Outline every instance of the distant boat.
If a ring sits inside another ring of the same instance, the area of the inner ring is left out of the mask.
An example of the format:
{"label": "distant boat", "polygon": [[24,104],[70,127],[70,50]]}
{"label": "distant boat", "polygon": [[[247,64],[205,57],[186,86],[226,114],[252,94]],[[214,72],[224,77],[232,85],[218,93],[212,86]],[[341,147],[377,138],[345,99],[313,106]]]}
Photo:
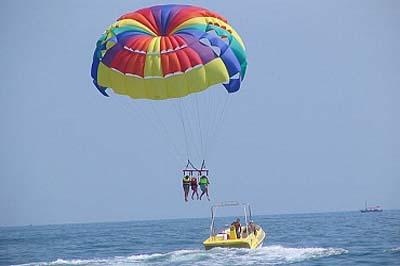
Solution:
{"label": "distant boat", "polygon": [[367,201],[365,201],[365,208],[360,210],[361,213],[376,212],[381,212],[384,210],[379,206],[367,206]]}

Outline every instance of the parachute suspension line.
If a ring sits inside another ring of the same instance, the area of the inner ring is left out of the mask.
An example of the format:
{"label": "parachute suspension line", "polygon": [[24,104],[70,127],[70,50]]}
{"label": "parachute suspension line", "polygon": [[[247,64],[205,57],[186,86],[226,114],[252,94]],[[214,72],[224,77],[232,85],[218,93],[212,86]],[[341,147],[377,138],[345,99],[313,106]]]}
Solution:
{"label": "parachute suspension line", "polygon": [[[184,131],[186,154],[188,162],[190,157],[189,154],[189,149],[187,135],[185,123],[183,116],[182,111],[181,105],[177,104],[177,110],[179,107],[179,115],[182,125]],[[178,103],[180,100],[182,99],[178,99]]]}
{"label": "parachute suspension line", "polygon": [[175,143],[168,130],[163,120],[164,119],[161,119],[159,114],[156,109],[155,110],[152,100],[150,103],[151,108],[157,119],[159,123],[156,123],[164,132],[168,142],[170,143],[173,149],[178,160],[179,160],[179,153]]}
{"label": "parachute suspension line", "polygon": [[173,102],[174,109],[177,116],[183,129],[181,132],[182,133],[183,131],[184,143],[184,148],[186,155],[186,160],[189,160],[190,156],[190,152],[188,142],[187,132],[188,130],[186,123],[185,125],[185,120],[182,113],[182,109],[180,105],[179,99],[175,99]]}
{"label": "parachute suspension line", "polygon": [[206,167],[205,165],[205,161],[203,159],[200,169],[194,166],[190,160],[188,160],[186,166],[183,170],[183,173],[186,177],[186,175],[190,175],[193,176],[193,173],[196,172],[197,172],[198,176],[197,180],[200,176],[204,175],[208,176],[209,175],[209,171]]}
{"label": "parachute suspension line", "polygon": [[186,166],[186,170],[190,165],[194,170],[198,170],[191,162],[189,159],[188,162]]}
{"label": "parachute suspension line", "polygon": [[206,169],[205,160],[202,161],[201,170]]}
{"label": "parachute suspension line", "polygon": [[209,146],[210,140],[210,133],[212,129],[213,123],[213,121],[217,115],[216,110],[216,97],[212,97],[211,93],[209,92],[205,95],[206,97],[207,105],[206,105],[208,108],[207,113],[208,111],[206,118],[207,116],[207,127],[205,135],[206,135],[207,142],[205,146],[205,152],[204,157],[206,154],[208,144]]}
{"label": "parachute suspension line", "polygon": [[225,114],[230,105],[231,99],[232,96],[227,96],[224,103],[219,119],[217,122],[214,133],[212,136],[213,141],[215,142],[220,135],[218,135],[219,130],[222,128],[223,123],[225,120]]}
{"label": "parachute suspension line", "polygon": [[195,98],[196,103],[197,117],[199,130],[200,136],[200,148],[201,158],[203,161],[204,163],[204,158],[205,146],[203,144],[203,140],[202,129],[200,115],[198,100],[198,95],[196,94],[194,98]]}
{"label": "parachute suspension line", "polygon": [[211,97],[211,95],[209,95],[210,116],[209,117],[210,119],[208,128],[207,132],[207,136],[208,142],[206,147],[205,148],[205,159],[207,159],[208,151],[208,147],[211,143],[212,142],[212,138],[211,137],[215,128],[216,122],[219,115],[218,109],[219,105],[217,104],[222,102],[217,99],[218,94],[216,92],[215,97]]}
{"label": "parachute suspension line", "polygon": [[[226,109],[230,102],[230,96],[227,96],[223,105],[222,109],[221,114],[219,117],[219,119],[216,119],[216,124],[214,130],[214,131],[211,136],[211,141],[209,142],[212,142],[216,141],[218,131],[221,127],[222,122],[223,123],[225,115]],[[207,147],[205,159],[207,158],[210,146],[212,149],[212,145],[209,145],[209,147]],[[209,143],[211,144],[213,143]]]}
{"label": "parachute suspension line", "polygon": [[184,98],[186,99],[181,99],[182,106],[184,110],[183,117],[184,115],[186,122],[187,120],[188,136],[188,140],[190,141],[189,146],[189,148],[194,148],[192,149],[188,149],[193,151],[193,153],[190,153],[190,156],[194,156],[198,158],[197,159],[201,160],[200,150],[198,146],[199,145],[198,140],[198,138],[196,132],[196,125],[195,116],[194,119],[191,115],[191,114],[195,114],[195,107],[193,101],[193,95],[189,95],[191,96]]}
{"label": "parachute suspension line", "polygon": [[[135,114],[137,116],[141,117],[142,121],[149,121],[153,125],[154,129],[159,130],[161,129],[160,125],[158,124],[152,119],[148,116],[148,114],[141,109],[136,107],[136,104],[131,103],[128,107],[128,103],[124,102],[120,105],[123,106],[125,110],[126,111],[131,114]],[[181,160],[177,149],[173,142],[171,142],[172,148],[173,148],[171,151],[171,146],[169,146],[171,153],[173,153],[177,162],[180,162]],[[132,121],[136,122],[138,121],[134,121],[132,116],[128,114],[128,117],[133,120]]]}
{"label": "parachute suspension line", "polygon": [[194,117],[193,118],[193,127],[196,133],[196,138],[195,142],[197,143],[198,148],[197,153],[198,151],[198,158],[197,163],[199,166],[201,162],[204,158],[204,141],[202,131],[202,126],[200,114],[200,107],[198,103],[198,93],[194,93],[191,102],[192,113]]}
{"label": "parachute suspension line", "polygon": [[211,124],[210,128],[209,137],[211,140],[212,142],[212,137],[216,128],[216,124],[217,126],[218,119],[221,113],[221,110],[220,110],[223,106],[224,102],[224,98],[225,94],[219,95],[221,94],[216,94],[216,97],[214,98],[212,103],[213,107],[213,119],[211,120]]}
{"label": "parachute suspension line", "polygon": [[190,98],[184,98],[186,99],[180,98],[180,102],[182,109],[182,115],[185,122],[188,142],[189,157],[192,159],[195,154],[197,155],[197,150],[196,143],[194,140],[196,139],[194,134],[195,134],[192,124],[192,122],[190,114],[191,114],[190,109],[189,111],[190,103],[188,107],[187,105],[187,101],[188,102]]}

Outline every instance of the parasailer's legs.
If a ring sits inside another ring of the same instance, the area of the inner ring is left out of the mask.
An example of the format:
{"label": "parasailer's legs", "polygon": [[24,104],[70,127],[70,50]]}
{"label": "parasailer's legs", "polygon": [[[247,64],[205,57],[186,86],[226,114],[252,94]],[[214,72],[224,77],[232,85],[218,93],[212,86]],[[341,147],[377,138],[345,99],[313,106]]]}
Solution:
{"label": "parasailer's legs", "polygon": [[208,186],[206,189],[206,195],[209,202],[210,200],[210,198],[208,192]]}
{"label": "parasailer's legs", "polygon": [[188,201],[189,189],[189,184],[185,184],[183,185],[184,193],[184,197],[186,202]]}
{"label": "parasailer's legs", "polygon": [[209,195],[208,192],[208,185],[200,185],[200,187],[202,191],[201,195],[200,196],[200,201],[204,195],[205,193],[206,195],[208,200],[210,201]]}
{"label": "parasailer's legs", "polygon": [[184,196],[186,203],[188,200],[189,191],[190,185],[190,177],[187,175],[185,175],[182,180],[183,187],[184,191]]}
{"label": "parasailer's legs", "polygon": [[191,179],[191,183],[190,183],[192,191],[192,195],[191,196],[192,200],[194,200],[194,196],[196,193],[197,197],[197,200],[199,200],[198,187],[198,183],[196,178],[192,176]]}
{"label": "parasailer's legs", "polygon": [[192,197],[191,195],[192,200],[194,200],[194,196],[196,193],[197,197],[197,200],[199,200],[199,195],[197,190],[197,186],[194,190],[192,187]]}

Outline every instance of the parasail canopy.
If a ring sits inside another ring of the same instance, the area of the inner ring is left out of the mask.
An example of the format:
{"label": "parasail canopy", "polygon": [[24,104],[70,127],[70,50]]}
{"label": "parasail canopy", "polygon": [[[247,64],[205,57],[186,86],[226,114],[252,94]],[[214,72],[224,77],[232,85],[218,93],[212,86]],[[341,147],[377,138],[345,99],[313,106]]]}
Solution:
{"label": "parasail canopy", "polygon": [[123,15],[104,32],[97,42],[94,54],[91,73],[95,86],[103,95],[108,96],[106,91],[109,87],[116,93],[138,99],[146,99],[159,100],[183,97],[193,93],[203,91],[215,84],[223,84],[229,94],[238,91],[245,75],[247,64],[244,44],[240,37],[232,27],[228,24],[226,19],[216,13],[200,7],[185,5],[160,5],[142,9]]}

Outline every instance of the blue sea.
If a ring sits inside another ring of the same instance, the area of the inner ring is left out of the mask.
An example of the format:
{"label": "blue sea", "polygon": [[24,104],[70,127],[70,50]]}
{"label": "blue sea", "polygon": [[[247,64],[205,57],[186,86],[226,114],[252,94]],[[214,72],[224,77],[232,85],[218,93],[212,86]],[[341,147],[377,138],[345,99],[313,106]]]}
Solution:
{"label": "blue sea", "polygon": [[[238,249],[214,249],[205,252],[201,242],[209,236],[209,219],[185,219],[75,224],[10,227],[0,227],[0,265],[208,265],[400,265],[400,210],[393,210],[380,213],[341,212],[333,213],[255,216],[254,220],[267,231],[267,237],[263,247],[254,250]],[[226,217],[223,222],[229,223],[234,217]]]}

